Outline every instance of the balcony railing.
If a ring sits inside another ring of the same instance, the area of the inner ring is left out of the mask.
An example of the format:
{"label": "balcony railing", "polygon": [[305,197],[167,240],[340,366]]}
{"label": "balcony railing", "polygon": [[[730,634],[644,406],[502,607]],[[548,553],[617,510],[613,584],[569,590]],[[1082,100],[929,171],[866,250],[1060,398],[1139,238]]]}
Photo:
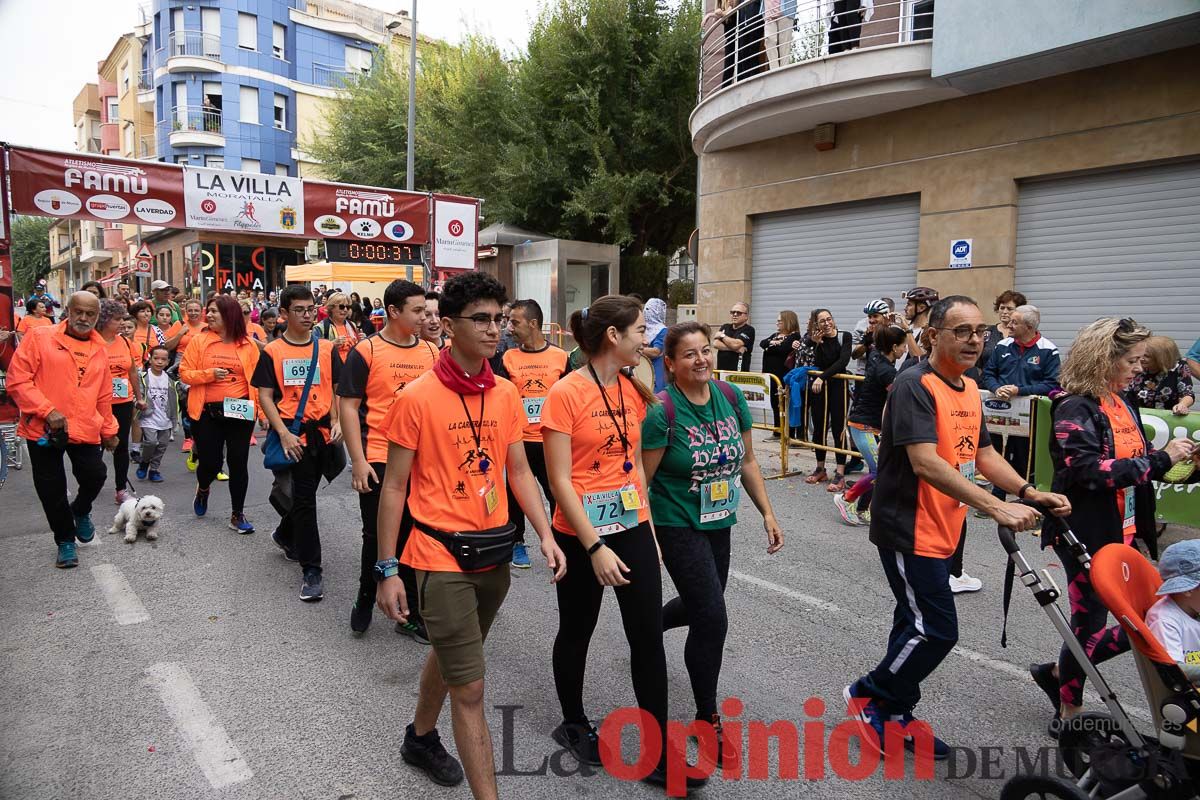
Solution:
{"label": "balcony railing", "polygon": [[139,136],[138,141],[137,157],[143,159],[154,158],[156,155],[156,136],[153,134]]}
{"label": "balcony railing", "polygon": [[701,100],[718,90],[780,68],[855,50],[932,39],[934,0],[877,0],[866,8],[844,9],[856,5],[856,0],[779,0],[780,16],[767,19],[764,0],[718,0],[717,9],[705,17],[701,35],[699,92]]}
{"label": "balcony railing", "polygon": [[138,78],[138,92],[146,92],[150,91],[154,88],[153,81],[153,70],[149,69],[144,69],[139,71]]}
{"label": "balcony railing", "polygon": [[172,108],[170,118],[159,123],[160,127],[167,127],[170,132],[187,131],[192,131],[218,134],[222,134],[222,110],[208,106],[177,106]]}
{"label": "balcony railing", "polygon": [[189,56],[220,60],[221,54],[219,35],[192,30],[177,30],[170,33],[168,44],[168,57]]}
{"label": "balcony railing", "polygon": [[336,66],[314,62],[312,68],[312,84],[320,87],[338,89],[345,88],[348,82],[353,80],[358,74],[347,71],[344,67]]}

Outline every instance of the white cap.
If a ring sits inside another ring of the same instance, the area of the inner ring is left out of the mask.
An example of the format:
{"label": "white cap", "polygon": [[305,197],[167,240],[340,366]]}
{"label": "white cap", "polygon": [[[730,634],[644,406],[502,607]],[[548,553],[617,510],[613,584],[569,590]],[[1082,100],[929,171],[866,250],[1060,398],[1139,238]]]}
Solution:
{"label": "white cap", "polygon": [[154,290],[169,289],[170,285],[165,281],[160,279],[153,281],[151,285],[151,289]]}

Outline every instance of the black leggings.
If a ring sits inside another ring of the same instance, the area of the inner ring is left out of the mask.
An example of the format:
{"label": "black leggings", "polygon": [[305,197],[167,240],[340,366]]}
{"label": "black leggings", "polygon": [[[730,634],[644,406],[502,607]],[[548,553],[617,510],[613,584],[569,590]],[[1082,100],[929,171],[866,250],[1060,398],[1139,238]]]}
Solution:
{"label": "black leggings", "polygon": [[134,402],[126,402],[112,405],[112,412],[118,423],[118,443],[112,454],[115,490],[120,491],[129,487],[128,472],[130,462],[129,449],[129,441],[134,409]]}
{"label": "black leggings", "polygon": [[[555,500],[550,488],[545,460],[543,443],[526,441],[523,444],[531,471],[544,492],[549,502],[550,518],[553,517],[556,507]],[[509,522],[515,526],[515,543],[524,544],[526,525],[526,518],[524,512],[506,479],[509,508]]]}
{"label": "black leggings", "polygon": [[238,514],[243,513],[248,484],[247,464],[254,421],[223,417],[220,404],[213,403],[205,406],[198,419],[192,420],[194,456],[198,463],[196,474],[199,488],[205,491],[209,488],[224,464],[227,468],[232,512]]}
{"label": "black leggings", "polygon": [[[668,685],[662,626],[662,587],[656,548],[648,523],[642,523],[635,529],[604,537],[605,542],[630,570],[629,585],[614,587],[630,652],[632,682],[637,705],[652,715],[659,723],[664,742],[668,707]],[[553,648],[553,674],[565,722],[579,722],[586,718],[583,702],[583,688],[589,644],[598,619],[605,588],[598,582],[589,556],[576,537],[554,530],[555,539],[566,557],[567,573],[556,585],[559,616],[559,626]]]}
{"label": "black leggings", "polygon": [[[1068,595],[1071,612],[1070,621],[1072,630],[1091,662],[1097,665],[1130,649],[1130,643],[1124,629],[1119,625],[1107,626],[1109,612],[1094,590],[1087,570],[1082,569],[1075,557],[1065,547],[1057,545],[1053,548],[1068,578]],[[1085,672],[1064,644],[1060,652],[1059,663],[1060,698],[1063,703],[1075,706],[1082,706]]]}
{"label": "black leggings", "polygon": [[[827,428],[832,435],[832,445],[836,447],[844,447],[844,434],[846,414],[845,379],[832,379],[825,382],[820,393],[813,393],[809,388],[806,398],[810,411],[814,443],[823,445],[826,441],[825,432]],[[825,461],[826,451],[816,449],[815,454],[818,465],[823,465]],[[846,455],[839,452],[834,454],[837,466],[844,466],[846,462]],[[828,404],[828,418],[826,422],[826,408]]]}
{"label": "black leggings", "polygon": [[729,570],[731,545],[731,528],[709,531],[697,531],[690,528],[660,526],[656,528],[664,563],[679,594],[663,606],[663,630],[688,626],[684,657],[695,700],[698,719],[711,719],[717,712],[717,687],[728,623],[724,595]]}

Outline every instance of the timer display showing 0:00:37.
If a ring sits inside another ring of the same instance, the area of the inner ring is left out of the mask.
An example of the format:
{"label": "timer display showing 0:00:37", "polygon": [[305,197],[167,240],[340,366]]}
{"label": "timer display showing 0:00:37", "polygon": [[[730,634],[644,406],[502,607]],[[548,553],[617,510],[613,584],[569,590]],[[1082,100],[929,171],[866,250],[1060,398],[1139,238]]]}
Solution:
{"label": "timer display showing 0:00:37", "polygon": [[422,264],[422,251],[420,246],[396,244],[361,242],[340,240],[327,240],[326,244],[328,261],[335,262],[372,263],[377,264]]}

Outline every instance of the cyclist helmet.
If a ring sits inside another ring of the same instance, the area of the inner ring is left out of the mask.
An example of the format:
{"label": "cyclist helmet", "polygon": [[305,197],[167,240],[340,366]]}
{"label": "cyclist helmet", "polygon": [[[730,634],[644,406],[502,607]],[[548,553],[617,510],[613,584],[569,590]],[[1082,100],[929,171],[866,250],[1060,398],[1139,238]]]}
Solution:
{"label": "cyclist helmet", "polygon": [[934,303],[939,300],[939,295],[936,290],[926,287],[915,287],[904,294],[905,299],[917,302]]}
{"label": "cyclist helmet", "polygon": [[891,310],[883,300],[873,300],[863,307],[863,313],[868,315],[875,314],[888,314]]}

